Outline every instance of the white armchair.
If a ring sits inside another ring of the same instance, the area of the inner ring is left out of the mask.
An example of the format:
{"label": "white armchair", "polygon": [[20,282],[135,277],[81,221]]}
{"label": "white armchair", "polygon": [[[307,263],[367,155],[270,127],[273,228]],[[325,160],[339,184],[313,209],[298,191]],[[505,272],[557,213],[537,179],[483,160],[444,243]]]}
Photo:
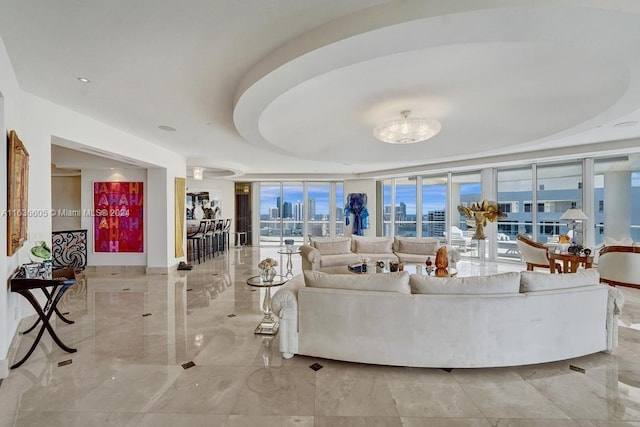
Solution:
{"label": "white armchair", "polygon": [[599,251],[598,270],[600,274],[600,281],[613,286],[627,286],[640,288],[640,247],[636,246],[605,246]]}
{"label": "white armchair", "polygon": [[[529,238],[523,235],[517,235],[517,241],[518,249],[527,266],[527,271],[533,271],[535,267],[550,269],[550,262],[548,255],[548,247]],[[556,262],[556,270],[561,272],[562,268],[560,264]]]}

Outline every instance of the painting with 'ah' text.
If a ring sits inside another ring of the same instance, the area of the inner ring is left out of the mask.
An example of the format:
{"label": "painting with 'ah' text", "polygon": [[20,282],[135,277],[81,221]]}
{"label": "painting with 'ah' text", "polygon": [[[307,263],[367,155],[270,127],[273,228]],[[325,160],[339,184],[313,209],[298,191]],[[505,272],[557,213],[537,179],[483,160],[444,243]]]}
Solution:
{"label": "painting with 'ah' text", "polygon": [[94,252],[122,253],[129,252],[143,252],[144,248],[143,217],[143,182],[94,182]]}

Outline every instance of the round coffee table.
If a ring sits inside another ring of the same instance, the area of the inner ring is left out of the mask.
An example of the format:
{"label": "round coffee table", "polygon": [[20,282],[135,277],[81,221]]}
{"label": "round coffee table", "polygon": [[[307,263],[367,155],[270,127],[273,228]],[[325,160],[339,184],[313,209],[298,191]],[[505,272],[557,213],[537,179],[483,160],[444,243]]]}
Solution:
{"label": "round coffee table", "polygon": [[260,288],[265,288],[266,291],[263,303],[263,307],[264,317],[260,324],[256,328],[254,334],[273,335],[277,334],[279,323],[274,318],[272,314],[271,301],[271,287],[284,285],[289,279],[285,276],[275,275],[272,281],[265,281],[261,280],[261,276],[252,276],[246,280],[247,285]]}

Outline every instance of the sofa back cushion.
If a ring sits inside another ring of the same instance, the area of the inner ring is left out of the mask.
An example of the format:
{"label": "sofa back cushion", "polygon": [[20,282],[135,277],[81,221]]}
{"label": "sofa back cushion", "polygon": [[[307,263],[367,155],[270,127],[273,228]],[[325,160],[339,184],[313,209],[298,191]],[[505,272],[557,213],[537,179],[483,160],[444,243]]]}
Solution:
{"label": "sofa back cushion", "polygon": [[415,275],[411,275],[410,282],[410,286],[412,294],[465,294],[469,295],[478,294],[515,294],[519,293],[520,283],[520,275],[517,271],[493,275],[483,276],[459,277],[439,277]]}
{"label": "sofa back cushion", "polygon": [[329,274],[313,270],[304,270],[305,285],[309,287],[372,291],[399,292],[408,294],[411,293],[409,285],[409,272],[382,273],[378,274]]}
{"label": "sofa back cushion", "polygon": [[394,240],[394,248],[396,252],[401,253],[421,255],[432,255],[436,254],[439,244],[439,240],[435,238],[428,239],[408,238],[396,237]]}
{"label": "sofa back cushion", "polygon": [[351,254],[351,239],[348,237],[336,237],[334,238],[311,238],[311,245],[317,249],[322,255],[328,255]]}
{"label": "sofa back cushion", "polygon": [[357,253],[374,254],[388,254],[392,253],[392,241],[385,237],[376,237],[352,236],[352,251]]}
{"label": "sofa back cushion", "polygon": [[525,271],[521,272],[521,277],[520,292],[526,292],[546,291],[548,290],[572,288],[599,284],[600,280],[598,269],[588,269],[580,270],[575,273],[557,274],[551,274],[539,272]]}

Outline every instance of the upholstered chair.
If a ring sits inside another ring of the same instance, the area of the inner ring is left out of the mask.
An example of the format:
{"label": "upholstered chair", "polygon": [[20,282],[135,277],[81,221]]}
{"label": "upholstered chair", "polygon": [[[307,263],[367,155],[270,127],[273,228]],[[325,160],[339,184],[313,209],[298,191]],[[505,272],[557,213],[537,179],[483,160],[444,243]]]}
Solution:
{"label": "upholstered chair", "polygon": [[600,281],[615,286],[627,286],[640,288],[640,247],[636,246],[605,246],[599,251],[598,270],[600,274]]}
{"label": "upholstered chair", "polygon": [[[545,245],[537,242],[523,235],[517,235],[517,245],[520,253],[527,266],[527,271],[533,271],[535,267],[550,269],[550,262],[548,255],[548,247]],[[556,270],[561,272],[562,268],[560,264],[556,262]]]}

